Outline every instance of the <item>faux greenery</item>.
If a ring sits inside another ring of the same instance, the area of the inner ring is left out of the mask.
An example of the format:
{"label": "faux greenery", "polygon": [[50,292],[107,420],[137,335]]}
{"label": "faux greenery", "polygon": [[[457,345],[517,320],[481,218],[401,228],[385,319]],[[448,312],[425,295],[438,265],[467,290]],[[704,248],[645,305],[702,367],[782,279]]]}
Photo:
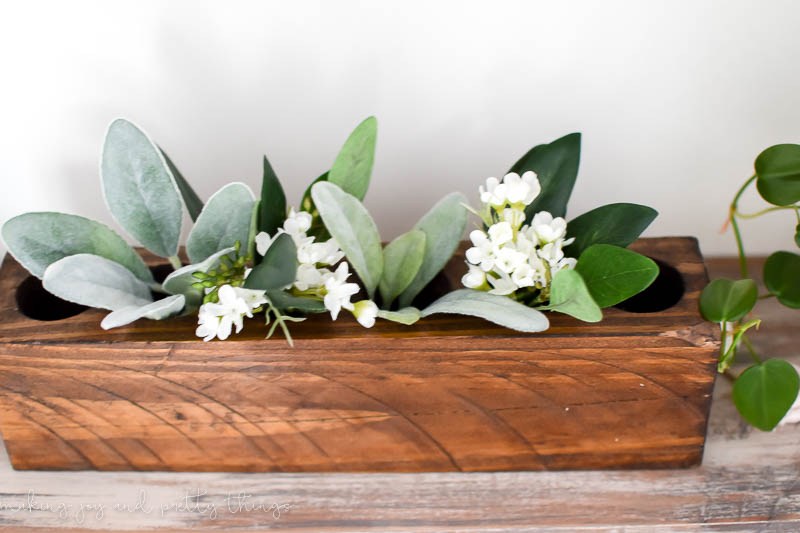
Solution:
{"label": "faux greenery", "polygon": [[[741,280],[715,279],[703,290],[700,302],[701,312],[706,319],[720,324],[722,338],[717,369],[734,380],[733,401],[742,417],[755,427],[767,431],[776,427],[797,400],[800,383],[797,372],[791,364],[779,359],[767,359],[757,353],[746,332],[759,326],[761,321],[751,317],[759,300],[774,298],[784,306],[794,309],[800,308],[800,255],[793,251],[777,251],[768,257],[763,268],[763,279],[767,292],[759,296],[756,282],[750,276],[746,254],[739,226],[739,220],[750,219],[780,211],[793,212],[796,225],[793,245],[800,246],[800,144],[779,144],[766,149],[755,159],[755,173],[737,191],[730,206],[729,219],[737,246]],[[761,198],[772,205],[756,213],[742,213],[739,209],[739,202],[746,191],[754,184]],[[738,375],[732,372],[731,367],[739,347],[744,347],[753,363]]]}

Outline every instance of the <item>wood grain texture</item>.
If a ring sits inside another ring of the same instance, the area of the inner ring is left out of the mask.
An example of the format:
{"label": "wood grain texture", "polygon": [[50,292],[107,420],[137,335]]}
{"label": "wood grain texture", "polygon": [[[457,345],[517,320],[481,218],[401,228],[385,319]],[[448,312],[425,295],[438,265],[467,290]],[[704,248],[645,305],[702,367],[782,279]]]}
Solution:
{"label": "wood grain texture", "polygon": [[[12,464],[18,469],[333,472],[503,471],[691,466],[701,460],[714,375],[715,339],[697,313],[697,297],[707,278],[695,240],[683,238],[639,240],[636,249],[677,267],[687,288],[679,304],[658,313],[630,313],[612,309],[600,325],[589,325],[557,314],[548,333],[521,334],[465,317],[441,316],[428,318],[412,329],[386,322],[366,331],[353,320],[315,317],[293,328],[296,344],[292,350],[281,339],[263,340],[264,327],[248,322],[243,334],[225,342],[204,343],[194,338],[194,318],[163,322],[144,321],[106,333],[98,327],[103,313],[91,310],[62,321],[44,322],[27,319],[18,312],[13,290],[24,276],[19,266],[7,259],[0,273],[0,423]],[[456,258],[449,272],[451,279],[459,279],[463,264]]]}
{"label": "wood grain texture", "polygon": [[[460,532],[600,531],[646,533],[701,531],[728,532],[794,532],[800,530],[800,424],[784,426],[766,434],[743,423],[730,402],[730,382],[721,378],[716,382],[703,464],[699,468],[672,470],[395,474],[313,474],[269,473],[261,474],[114,472],[45,472],[13,471],[0,446],[0,527],[5,531],[47,532],[124,531],[183,531],[217,530],[328,532],[359,531]],[[800,365],[800,354],[797,350],[797,312],[782,307],[774,301],[760,302],[758,313],[766,322],[752,337],[759,350],[771,356],[785,357]],[[711,260],[709,266],[712,276],[736,277],[736,262]],[[227,506],[240,495],[249,495],[250,510]],[[179,504],[199,490],[202,495],[198,505],[181,508]],[[275,504],[290,506],[276,518],[264,510]],[[87,506],[104,509],[99,518]],[[144,506],[135,507],[144,494]]]}

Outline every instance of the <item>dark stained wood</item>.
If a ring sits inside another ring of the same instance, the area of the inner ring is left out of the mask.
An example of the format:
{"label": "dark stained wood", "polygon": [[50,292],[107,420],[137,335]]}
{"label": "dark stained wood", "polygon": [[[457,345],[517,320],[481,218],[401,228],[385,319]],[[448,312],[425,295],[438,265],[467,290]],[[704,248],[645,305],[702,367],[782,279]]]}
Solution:
{"label": "dark stained wood", "polygon": [[[716,342],[713,330],[698,317],[697,298],[708,278],[695,240],[687,238],[641,239],[634,248],[679,269],[687,290],[678,304],[662,312],[641,314],[609,309],[603,323],[591,326],[561,315],[552,316],[552,328],[544,334],[521,334],[465,317],[434,316],[411,328],[384,322],[367,331],[345,316],[335,323],[317,316],[292,328],[297,345],[290,349],[282,339],[263,340],[265,327],[251,320],[242,334],[224,342],[204,343],[195,337],[193,317],[164,322],[144,321],[106,333],[98,327],[104,313],[91,310],[61,321],[41,322],[20,315],[13,294],[26,274],[13,260],[5,259],[0,277],[0,426],[12,464],[19,469],[323,472],[372,472],[473,471],[669,467],[697,465],[701,459],[715,370]],[[448,271],[451,282],[458,280],[464,267],[457,257]]]}

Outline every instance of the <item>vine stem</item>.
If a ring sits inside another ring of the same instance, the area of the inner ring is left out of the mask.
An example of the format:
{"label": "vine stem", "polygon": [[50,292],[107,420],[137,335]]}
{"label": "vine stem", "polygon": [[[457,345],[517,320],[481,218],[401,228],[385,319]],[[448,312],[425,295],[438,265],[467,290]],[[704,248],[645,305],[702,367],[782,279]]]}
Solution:
{"label": "vine stem", "polygon": [[753,213],[742,213],[737,210],[736,214],[739,218],[748,219],[753,219],[769,213],[784,210],[795,210],[797,213],[798,207],[793,205],[788,206],[775,206],[761,210],[757,212]]}
{"label": "vine stem", "polygon": [[738,203],[742,195],[749,186],[756,180],[757,176],[754,174],[743,184],[737,192],[730,206],[729,213],[729,217],[736,241],[739,259],[740,274],[742,278],[748,278],[749,276],[741,233],[736,219],[738,211]]}
{"label": "vine stem", "polygon": [[762,360],[757,354],[751,342],[747,336],[743,334],[742,339],[743,343],[747,348],[750,354],[752,359],[758,364],[762,364]]}

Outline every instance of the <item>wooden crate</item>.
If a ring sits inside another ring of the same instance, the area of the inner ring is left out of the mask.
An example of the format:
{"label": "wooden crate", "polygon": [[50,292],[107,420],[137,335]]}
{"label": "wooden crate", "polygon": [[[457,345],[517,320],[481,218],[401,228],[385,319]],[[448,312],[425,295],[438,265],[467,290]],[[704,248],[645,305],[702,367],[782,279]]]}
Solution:
{"label": "wooden crate", "polygon": [[[146,321],[106,333],[98,325],[104,313],[92,309],[67,319],[46,322],[25,317],[17,308],[30,306],[36,283],[29,281],[17,304],[17,288],[28,274],[8,256],[0,270],[0,427],[12,463],[16,469],[226,471],[383,471],[410,472],[685,467],[701,462],[714,377],[717,343],[712,327],[700,318],[696,303],[707,276],[695,239],[685,238],[640,239],[632,248],[675,267],[686,289],[678,303],[660,312],[635,313],[609,308],[602,323],[586,324],[562,315],[551,315],[552,328],[543,334],[521,334],[472,318],[439,315],[410,328],[384,321],[367,331],[346,315],[334,323],[322,315],[293,326],[296,348],[289,348],[281,338],[263,340],[264,326],[252,320],[242,333],[224,342],[203,342],[195,337],[193,316],[164,322]],[[465,267],[457,257],[447,271],[455,284]]]}

